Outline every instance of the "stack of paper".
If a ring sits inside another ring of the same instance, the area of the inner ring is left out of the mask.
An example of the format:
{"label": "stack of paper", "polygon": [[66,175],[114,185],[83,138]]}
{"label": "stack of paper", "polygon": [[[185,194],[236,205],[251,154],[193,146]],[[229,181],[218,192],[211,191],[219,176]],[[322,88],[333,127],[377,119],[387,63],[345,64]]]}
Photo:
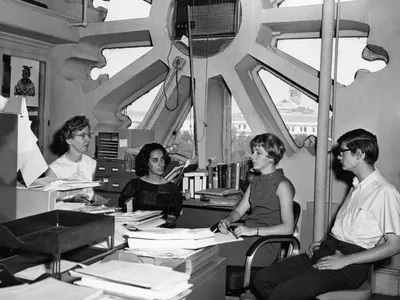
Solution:
{"label": "stack of paper", "polygon": [[222,243],[233,242],[243,240],[242,238],[236,238],[230,231],[228,234],[216,233],[211,232],[208,228],[187,229],[181,228],[170,229],[164,228],[154,228],[156,229],[134,231],[128,232],[128,245],[132,252],[136,250],[142,254],[144,249],[149,253],[154,252],[159,254],[163,252],[170,254],[171,253],[177,252],[181,249],[190,249],[194,250]]}
{"label": "stack of paper", "polygon": [[130,249],[168,249],[172,248],[189,249],[197,249],[202,248],[216,244],[213,233],[207,228],[193,229],[184,229],[178,228],[174,229],[156,228],[151,230],[135,231],[128,233],[128,244]]}
{"label": "stack of paper", "polygon": [[82,278],[74,283],[79,285],[101,289],[110,294],[125,297],[133,297],[141,299],[150,299],[165,300],[172,299],[178,295],[184,293],[188,293],[192,285],[188,283],[190,275],[172,270],[171,268],[146,264],[113,260],[97,264],[84,268],[71,271],[71,275]]}
{"label": "stack of paper", "polygon": [[97,300],[102,298],[103,291],[99,289],[95,289],[86,287],[82,287],[60,281],[53,278],[45,278],[47,279],[31,284],[27,284],[0,289],[0,299],[15,300],[37,299],[44,300]]}
{"label": "stack of paper", "polygon": [[133,212],[129,212],[125,213],[117,212],[109,215],[116,217],[115,218],[118,222],[122,222],[130,226],[137,226],[153,220],[162,218],[162,214],[161,216],[162,211],[137,211]]}

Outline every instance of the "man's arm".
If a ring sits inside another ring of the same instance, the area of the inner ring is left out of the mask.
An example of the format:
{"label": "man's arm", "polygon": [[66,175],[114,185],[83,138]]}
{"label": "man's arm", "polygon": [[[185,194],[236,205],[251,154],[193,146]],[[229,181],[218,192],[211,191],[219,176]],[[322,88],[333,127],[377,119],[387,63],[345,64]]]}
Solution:
{"label": "man's arm", "polygon": [[313,267],[317,268],[321,270],[332,269],[334,270],[343,268],[348,265],[354,264],[371,263],[390,257],[399,253],[400,251],[400,236],[391,233],[386,235],[386,240],[384,243],[380,244],[373,248],[360,252],[352,254],[347,255],[343,255],[340,251],[336,251],[335,255],[325,257],[320,259]]}

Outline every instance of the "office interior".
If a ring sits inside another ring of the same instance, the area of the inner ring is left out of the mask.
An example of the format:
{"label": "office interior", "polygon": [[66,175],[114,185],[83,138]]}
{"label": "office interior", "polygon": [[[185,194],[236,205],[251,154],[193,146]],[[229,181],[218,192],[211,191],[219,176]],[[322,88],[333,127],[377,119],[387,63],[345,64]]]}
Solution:
{"label": "office interior", "polygon": [[[302,206],[298,225],[301,250],[326,233],[351,184],[351,178],[336,174],[332,149],[338,136],[353,128],[364,128],[377,135],[380,147],[378,170],[400,190],[400,166],[398,130],[400,111],[398,84],[400,49],[399,18],[400,2],[396,0],[356,0],[331,3],[332,11],[326,11],[329,0],[313,1],[306,5],[285,6],[285,0],[219,0],[130,0],[147,3],[150,13],[145,17],[107,21],[107,3],[120,0],[104,1],[99,5],[92,0],[0,0],[0,54],[3,63],[0,69],[1,95],[6,98],[12,96],[23,65],[31,66],[31,78],[36,87],[36,95],[27,98],[28,111],[39,150],[48,164],[58,157],[51,147],[54,135],[69,117],[84,114],[90,121],[94,135],[87,154],[101,162],[97,155],[100,135],[124,134],[128,143],[112,163],[123,169],[123,151],[153,140],[167,146],[173,145],[188,116],[193,120],[193,155],[197,156],[199,169],[206,170],[210,158],[219,163],[233,163],[231,147],[234,133],[232,111],[235,102],[253,135],[271,131],[284,141],[287,153],[279,164],[296,188],[295,200]],[[318,129],[312,136],[314,142],[303,147],[296,143],[275,104],[272,95],[260,76],[262,71],[267,71],[319,104]],[[15,157],[18,148],[16,136],[6,138],[10,131],[15,131],[16,117],[0,115],[1,146],[0,201],[7,203],[6,214],[0,213],[3,222],[18,218],[18,205],[17,174],[9,158]],[[366,46],[359,54],[366,62],[383,62],[385,67],[375,72],[364,69],[356,70],[351,84],[338,83],[336,72],[341,71],[334,52],[336,44],[349,38],[366,38]],[[124,67],[114,75],[101,74],[94,80],[91,71],[108,65],[103,50],[150,47],[149,51]],[[278,47],[281,41],[320,39],[321,57],[317,66],[311,66],[299,58],[289,54]],[[191,206],[184,206],[180,226],[208,227],[228,211],[208,209],[200,212]],[[143,118],[134,129],[126,108],[158,86],[161,86]],[[125,173],[116,179],[117,188],[103,193],[116,199],[121,188],[131,177]],[[385,263],[384,268],[400,272],[400,254]],[[52,209],[47,203],[39,207],[32,206],[32,213],[41,213]],[[325,162],[317,161],[317,152],[327,153]],[[331,31],[324,34],[324,21],[330,24]],[[211,9],[216,13],[209,17]]]}

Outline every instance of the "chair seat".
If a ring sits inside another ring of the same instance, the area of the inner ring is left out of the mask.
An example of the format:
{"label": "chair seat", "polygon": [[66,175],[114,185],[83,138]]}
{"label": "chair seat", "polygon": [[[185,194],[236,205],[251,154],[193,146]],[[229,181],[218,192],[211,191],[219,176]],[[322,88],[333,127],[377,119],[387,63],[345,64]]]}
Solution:
{"label": "chair seat", "polygon": [[345,300],[349,299],[354,300],[367,300],[371,298],[372,292],[370,283],[366,280],[360,287],[356,289],[346,290],[341,290],[325,293],[316,297],[317,299],[322,300]]}

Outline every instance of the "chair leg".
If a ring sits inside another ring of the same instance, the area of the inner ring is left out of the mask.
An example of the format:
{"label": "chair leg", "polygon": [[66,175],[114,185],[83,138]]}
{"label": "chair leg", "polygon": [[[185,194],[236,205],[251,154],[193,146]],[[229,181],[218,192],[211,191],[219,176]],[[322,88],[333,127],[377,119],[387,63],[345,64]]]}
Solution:
{"label": "chair leg", "polygon": [[242,300],[257,300],[253,293],[252,294],[250,289],[246,289],[245,292],[240,295],[239,299]]}

